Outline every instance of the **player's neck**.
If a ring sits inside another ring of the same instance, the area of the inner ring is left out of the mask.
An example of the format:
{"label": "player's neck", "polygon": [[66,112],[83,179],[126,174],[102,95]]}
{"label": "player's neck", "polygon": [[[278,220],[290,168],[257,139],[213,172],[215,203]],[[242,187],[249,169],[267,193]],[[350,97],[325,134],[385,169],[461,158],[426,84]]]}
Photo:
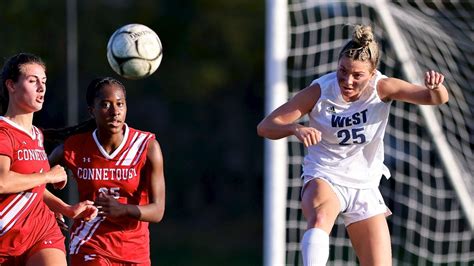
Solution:
{"label": "player's neck", "polygon": [[27,132],[31,132],[32,131],[33,113],[23,113],[25,114],[11,112],[7,111],[4,117],[15,123],[22,128]]}
{"label": "player's neck", "polygon": [[100,132],[97,132],[97,137],[103,149],[109,154],[113,153],[121,144],[123,140],[125,134],[121,133],[113,134],[108,135],[100,134]]}

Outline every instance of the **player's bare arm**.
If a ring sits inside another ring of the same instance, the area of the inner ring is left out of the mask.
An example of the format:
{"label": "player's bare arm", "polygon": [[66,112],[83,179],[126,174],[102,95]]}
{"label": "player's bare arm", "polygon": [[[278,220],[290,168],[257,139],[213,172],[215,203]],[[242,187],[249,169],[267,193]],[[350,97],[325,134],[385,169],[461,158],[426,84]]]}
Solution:
{"label": "player's bare arm", "polygon": [[437,105],[445,103],[450,99],[446,88],[443,84],[444,76],[432,70],[425,73],[424,81],[424,85],[416,85],[397,78],[387,78],[379,81],[377,88],[380,98],[385,101],[392,100],[398,100],[414,104],[429,105]]}
{"label": "player's bare arm", "polygon": [[163,158],[160,146],[156,140],[152,140],[149,145],[147,153],[147,161],[148,171],[146,172],[149,183],[149,194],[150,192],[149,204],[143,205],[122,204],[113,197],[108,195],[102,194],[94,201],[99,210],[99,215],[103,215],[114,218],[122,216],[129,216],[142,221],[153,222],[160,222],[164,215],[165,203],[165,184],[163,166]]}
{"label": "player's bare arm", "polygon": [[[99,210],[94,206],[94,202],[88,200],[77,203],[73,205],[69,205],[46,189],[43,196],[44,201],[53,212],[58,213],[64,215],[69,218],[74,219],[83,219],[87,221],[92,219],[96,217]],[[58,145],[48,157],[49,162],[54,167],[61,162],[64,147],[62,143],[61,145]]]}
{"label": "player's bare arm", "polygon": [[304,126],[294,122],[311,111],[315,104],[318,100],[321,92],[318,84],[314,84],[304,89],[287,102],[278,108],[260,122],[257,128],[258,135],[271,139],[278,139],[292,135],[295,135],[306,147],[318,143],[321,139],[321,133],[315,128]]}
{"label": "player's bare arm", "polygon": [[31,174],[20,174],[10,170],[10,166],[11,160],[8,156],[0,155],[0,194],[12,193],[16,193],[27,190],[31,189],[37,186],[49,183],[53,183],[52,184],[65,182],[67,178],[65,170],[61,166],[53,167],[50,171],[46,172],[37,173]]}
{"label": "player's bare arm", "polygon": [[47,190],[45,190],[43,197],[44,201],[50,209],[54,212],[62,214],[69,218],[74,219],[83,219],[87,221],[92,219],[96,217],[98,212],[97,208],[94,206],[94,202],[89,200],[83,201],[73,205],[69,205],[59,198]]}

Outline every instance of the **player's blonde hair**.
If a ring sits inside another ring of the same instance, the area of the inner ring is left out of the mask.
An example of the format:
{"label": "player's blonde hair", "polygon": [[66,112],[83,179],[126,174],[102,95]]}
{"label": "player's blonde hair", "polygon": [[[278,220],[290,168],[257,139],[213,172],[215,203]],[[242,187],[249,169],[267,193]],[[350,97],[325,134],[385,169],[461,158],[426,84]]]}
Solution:
{"label": "player's blonde hair", "polygon": [[338,61],[343,57],[349,58],[353,60],[363,61],[367,61],[371,63],[373,69],[377,68],[379,61],[379,47],[372,30],[371,26],[363,25],[355,25],[353,30],[352,39],[344,46],[339,54]]}

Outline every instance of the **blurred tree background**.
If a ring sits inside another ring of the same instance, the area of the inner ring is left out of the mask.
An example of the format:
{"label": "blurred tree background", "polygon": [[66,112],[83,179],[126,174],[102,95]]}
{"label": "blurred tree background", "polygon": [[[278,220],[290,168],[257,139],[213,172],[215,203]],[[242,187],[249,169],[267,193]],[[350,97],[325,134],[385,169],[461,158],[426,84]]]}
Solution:
{"label": "blurred tree background", "polygon": [[[257,137],[255,127],[263,115],[264,67],[264,1],[241,0],[225,1],[201,0],[170,1],[160,0],[85,0],[77,2],[79,99],[79,122],[88,119],[85,101],[85,87],[95,76],[111,76],[123,81],[127,88],[128,106],[128,124],[136,128],[154,132],[161,145],[165,160],[165,171],[167,190],[165,218],[160,224],[150,224],[152,265],[260,265],[262,260],[262,140]],[[41,127],[62,127],[67,125],[67,45],[66,1],[52,0],[46,1],[19,0],[15,1],[0,1],[0,56],[3,61],[17,52],[30,52],[41,56],[48,66],[48,88],[46,102],[42,111],[35,115],[35,124]],[[151,77],[136,81],[125,80],[116,75],[109,66],[106,57],[106,46],[108,39],[117,28],[130,23],[145,24],[156,31],[164,45],[164,56],[160,68]]]}

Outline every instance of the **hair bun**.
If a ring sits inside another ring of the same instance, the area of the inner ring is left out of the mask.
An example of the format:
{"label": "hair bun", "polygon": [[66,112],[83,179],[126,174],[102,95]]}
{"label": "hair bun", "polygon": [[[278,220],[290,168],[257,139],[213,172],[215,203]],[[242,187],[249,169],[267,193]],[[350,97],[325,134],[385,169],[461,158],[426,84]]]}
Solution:
{"label": "hair bun", "polygon": [[374,35],[370,26],[362,25],[356,25],[354,29],[353,35],[352,37],[353,41],[357,43],[362,47],[368,47],[374,40]]}

